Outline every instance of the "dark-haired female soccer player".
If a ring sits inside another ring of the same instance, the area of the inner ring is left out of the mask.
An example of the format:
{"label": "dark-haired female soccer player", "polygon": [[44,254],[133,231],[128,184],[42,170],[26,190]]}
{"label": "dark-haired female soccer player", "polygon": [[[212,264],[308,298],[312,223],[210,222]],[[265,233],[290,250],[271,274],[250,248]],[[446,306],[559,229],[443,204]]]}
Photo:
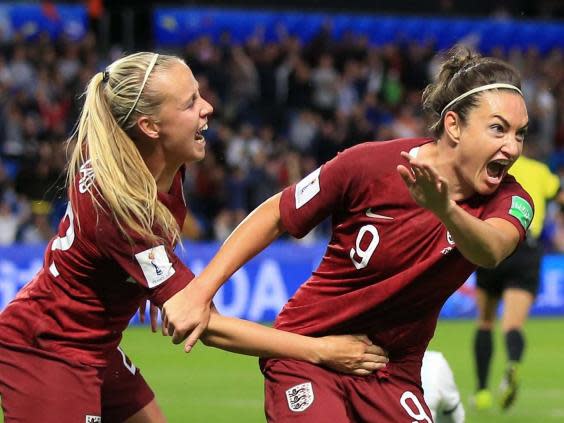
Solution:
{"label": "dark-haired female soccer player", "polygon": [[[265,378],[266,414],[270,422],[431,422],[431,414],[424,402],[420,378],[421,359],[434,331],[440,310],[445,301],[477,267],[494,267],[513,252],[524,237],[533,215],[532,199],[507,172],[520,155],[528,123],[528,116],[518,74],[511,66],[497,59],[482,57],[463,49],[455,49],[446,57],[437,80],[426,88],[423,95],[423,108],[430,115],[433,138],[400,139],[386,142],[368,142],[346,150],[299,182],[264,202],[237,228],[198,278],[165,305],[169,329],[178,343],[194,327],[194,317],[188,310],[205,308],[218,288],[231,274],[285,231],[296,237],[302,237],[326,217],[332,218],[332,234],[321,264],[288,302],[276,320],[277,328],[301,334],[318,335],[366,332],[372,341],[389,351],[389,363],[385,368],[366,378],[338,374],[322,367],[289,359],[267,359],[260,363]],[[184,311],[177,303],[186,303]]]}

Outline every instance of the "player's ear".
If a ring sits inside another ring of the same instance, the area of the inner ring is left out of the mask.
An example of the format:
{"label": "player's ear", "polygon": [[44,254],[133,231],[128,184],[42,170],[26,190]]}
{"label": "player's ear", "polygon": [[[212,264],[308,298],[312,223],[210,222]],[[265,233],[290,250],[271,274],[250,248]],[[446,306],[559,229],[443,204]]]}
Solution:
{"label": "player's ear", "polygon": [[444,118],[444,132],[448,135],[449,139],[453,141],[457,145],[460,139],[461,127],[461,122],[459,117],[457,113],[453,111],[449,111],[445,114]]}
{"label": "player's ear", "polygon": [[155,140],[159,138],[159,126],[157,122],[156,122],[148,116],[140,116],[137,121],[137,125],[141,133],[145,135],[151,139]]}

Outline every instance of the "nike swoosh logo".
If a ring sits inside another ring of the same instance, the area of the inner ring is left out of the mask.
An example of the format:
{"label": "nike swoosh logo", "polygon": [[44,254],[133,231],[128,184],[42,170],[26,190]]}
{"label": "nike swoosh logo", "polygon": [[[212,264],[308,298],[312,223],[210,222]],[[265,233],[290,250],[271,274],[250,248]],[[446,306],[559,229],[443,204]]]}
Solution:
{"label": "nike swoosh logo", "polygon": [[366,211],[366,216],[368,217],[382,219],[389,220],[393,220],[393,217],[383,215],[375,213],[373,213],[371,208],[368,208]]}

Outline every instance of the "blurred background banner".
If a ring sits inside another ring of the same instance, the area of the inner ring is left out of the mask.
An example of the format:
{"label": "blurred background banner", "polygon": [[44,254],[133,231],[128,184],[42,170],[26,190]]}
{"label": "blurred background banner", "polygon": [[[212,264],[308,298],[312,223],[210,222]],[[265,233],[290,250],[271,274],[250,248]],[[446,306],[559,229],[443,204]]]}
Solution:
{"label": "blurred background banner", "polygon": [[[305,245],[281,241],[274,244],[237,272],[231,279],[217,294],[214,301],[219,310],[224,314],[250,320],[266,322],[273,321],[285,302],[309,276],[316,267],[324,252],[326,244],[320,243]],[[22,286],[33,278],[36,271],[41,267],[44,249],[44,245],[0,247],[0,309],[4,308]],[[544,257],[540,291],[532,311],[532,315],[555,316],[564,315],[564,255],[548,255]],[[474,278],[470,278],[446,303],[441,313],[442,318],[466,318],[475,316],[474,289]],[[178,253],[189,267],[198,275],[221,245],[215,242],[203,243],[186,242],[184,250],[178,248]]]}
{"label": "blurred background banner", "polygon": [[509,49],[514,48],[527,48],[534,46],[544,53],[555,47],[564,46],[564,26],[558,22],[542,21],[520,21],[490,17],[485,19],[402,16],[367,14],[339,14],[307,12],[230,10],[210,8],[156,8],[153,13],[153,22],[156,43],[161,46],[180,46],[202,36],[209,36],[216,42],[220,42],[228,33],[231,40],[238,44],[243,43],[254,35],[259,35],[267,42],[278,42],[288,34],[297,37],[302,41],[308,42],[323,30],[327,30],[332,38],[339,39],[348,34],[363,34],[373,46],[383,45],[393,42],[433,42],[438,49],[446,49],[463,39],[473,44],[482,51],[489,51],[495,48]]}
{"label": "blurred background banner", "polygon": [[56,4],[49,2],[43,2],[40,4],[25,4],[7,3],[3,2],[0,5],[0,34],[4,40],[13,38],[13,34],[18,34],[29,40],[33,39],[43,33],[47,33],[51,38],[55,38],[63,36],[67,37],[71,40],[78,40],[83,38],[87,32],[88,28],[87,9],[81,5],[66,5]]}
{"label": "blurred background banner", "polygon": [[[247,9],[226,8],[220,1],[210,0],[207,7],[159,2],[85,0],[68,6],[49,1],[0,3],[0,309],[4,306],[41,266],[44,245],[54,234],[67,204],[63,177],[66,161],[65,143],[81,108],[81,92],[91,76],[127,52],[153,49],[178,55],[189,63],[200,85],[201,94],[215,106],[207,135],[206,159],[189,167],[184,188],[191,215],[191,239],[199,239],[178,252],[195,273],[199,273],[225,238],[248,213],[276,192],[299,180],[344,149],[365,141],[418,136],[426,132],[420,105],[421,92],[437,71],[437,53],[457,43],[469,44],[481,52],[504,58],[520,70],[531,123],[526,144],[533,156],[549,164],[564,184],[564,25],[561,1],[510,2],[499,7],[484,1],[396,2],[351,0],[345,10],[335,2],[307,0],[285,2],[275,9],[259,10],[261,0],[247,1]],[[330,227],[325,222],[308,235],[308,245],[281,241],[236,274],[214,300],[223,313],[258,321],[272,321],[289,296],[306,280],[322,255]],[[533,309],[533,315],[564,315],[564,254],[564,222],[564,204],[550,203],[541,241],[549,255],[545,256],[540,294]],[[473,278],[445,304],[441,317],[454,318],[475,316]],[[228,6],[241,6],[234,0]]]}

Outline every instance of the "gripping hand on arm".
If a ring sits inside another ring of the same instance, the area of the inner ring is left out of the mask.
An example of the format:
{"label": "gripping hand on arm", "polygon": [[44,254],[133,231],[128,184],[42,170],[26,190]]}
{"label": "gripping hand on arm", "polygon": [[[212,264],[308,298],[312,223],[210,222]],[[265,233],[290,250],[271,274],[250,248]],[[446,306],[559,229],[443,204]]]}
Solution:
{"label": "gripping hand on arm", "polygon": [[322,344],[321,351],[323,351],[319,364],[339,372],[358,375],[368,375],[377,370],[384,368],[389,360],[386,351],[376,345],[374,345],[366,335],[331,335],[315,339]]}
{"label": "gripping hand on arm", "polygon": [[163,327],[167,334],[172,336],[172,342],[177,344],[186,339],[185,346],[185,351],[189,352],[195,344],[202,333],[206,328],[209,322],[211,301],[202,290],[199,284],[194,280],[164,303],[162,311],[163,319]]}
{"label": "gripping hand on arm", "polygon": [[158,307],[153,304],[149,300],[143,299],[139,307],[139,319],[140,323],[144,324],[145,320],[146,308],[148,302],[150,306],[149,317],[150,315],[150,326],[153,333],[157,332],[158,326],[158,311],[159,311]]}
{"label": "gripping hand on arm", "polygon": [[434,167],[413,157],[405,152],[401,152],[402,157],[409,161],[410,168],[400,164],[397,169],[415,202],[419,205],[431,211],[444,223],[454,240],[459,251],[470,261],[476,265],[487,268],[493,268],[512,253],[518,244],[520,237],[518,230],[507,220],[499,218],[491,218],[484,221],[471,215],[450,198],[448,182],[445,178],[439,175]]}
{"label": "gripping hand on arm", "polygon": [[349,335],[329,336],[317,338],[305,336],[279,330],[248,321],[223,316],[212,310],[210,321],[207,329],[202,336],[202,341],[207,345],[233,352],[266,358],[286,358],[307,361],[313,364],[319,364],[340,372],[358,375],[367,375],[386,366],[388,359],[386,352],[381,347],[374,345],[365,335]]}

